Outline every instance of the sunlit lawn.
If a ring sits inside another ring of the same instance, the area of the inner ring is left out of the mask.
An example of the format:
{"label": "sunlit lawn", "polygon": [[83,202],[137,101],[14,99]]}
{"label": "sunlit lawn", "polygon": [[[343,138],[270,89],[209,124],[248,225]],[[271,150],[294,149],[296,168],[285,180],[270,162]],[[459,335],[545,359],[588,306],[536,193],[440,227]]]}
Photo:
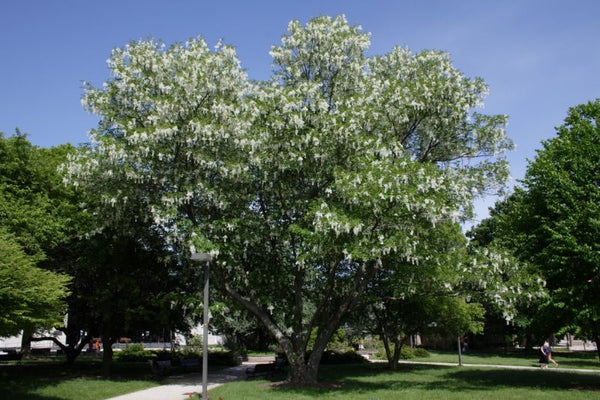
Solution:
{"label": "sunlit lawn", "polygon": [[[507,354],[487,353],[473,351],[469,353],[462,355],[462,363],[472,364],[505,365],[528,366],[539,366],[539,356],[537,352],[514,351]],[[571,352],[559,351],[553,353],[553,358],[562,368],[592,369],[596,369],[600,370],[600,363],[596,352]],[[458,356],[456,352],[431,352],[431,357],[425,358],[418,358],[414,361],[458,363]]]}
{"label": "sunlit lawn", "polygon": [[321,371],[321,381],[325,383],[324,388],[293,388],[282,386],[272,386],[270,381],[260,380],[241,381],[226,384],[211,391],[211,398],[226,400],[261,400],[265,399],[300,400],[318,399],[323,400],[361,399],[366,400],[456,399],[513,399],[517,400],[556,399],[564,400],[585,399],[600,399],[600,374],[585,374],[546,370],[516,370],[481,368],[442,367],[419,365],[403,365],[399,371],[393,372],[385,370],[383,365],[346,365],[342,366],[322,366]]}

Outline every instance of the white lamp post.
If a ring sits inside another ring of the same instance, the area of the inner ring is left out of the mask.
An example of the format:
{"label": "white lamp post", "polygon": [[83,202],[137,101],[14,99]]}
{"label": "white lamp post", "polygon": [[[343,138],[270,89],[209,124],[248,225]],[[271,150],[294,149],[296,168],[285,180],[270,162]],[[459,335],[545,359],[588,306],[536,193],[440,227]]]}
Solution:
{"label": "white lamp post", "polygon": [[191,260],[193,261],[206,263],[204,271],[204,290],[203,313],[203,344],[202,379],[202,400],[208,400],[207,389],[208,354],[208,319],[209,287],[209,273],[210,263],[212,259],[211,255],[208,253],[192,253]]}

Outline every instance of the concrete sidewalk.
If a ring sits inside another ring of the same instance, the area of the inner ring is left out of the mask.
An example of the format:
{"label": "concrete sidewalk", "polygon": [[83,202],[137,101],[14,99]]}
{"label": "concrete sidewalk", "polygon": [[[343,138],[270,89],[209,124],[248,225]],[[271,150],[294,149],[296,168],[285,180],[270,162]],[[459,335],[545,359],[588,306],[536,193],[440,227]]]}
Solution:
{"label": "concrete sidewalk", "polygon": [[[202,394],[202,373],[193,373],[191,374],[169,376],[166,380],[164,385],[114,397],[106,400],[183,400],[189,398],[189,394]],[[246,370],[250,365],[245,364],[233,367],[222,370],[217,373],[209,373],[208,378],[208,390],[228,382],[245,378],[246,374]]]}

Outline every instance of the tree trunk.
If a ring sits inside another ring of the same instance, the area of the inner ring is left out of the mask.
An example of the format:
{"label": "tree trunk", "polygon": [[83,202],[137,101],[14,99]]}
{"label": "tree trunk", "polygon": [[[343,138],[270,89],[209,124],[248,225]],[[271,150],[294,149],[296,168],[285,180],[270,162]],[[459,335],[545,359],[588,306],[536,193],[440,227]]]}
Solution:
{"label": "tree trunk", "polygon": [[396,337],[393,342],[394,346],[393,358],[391,364],[390,369],[394,371],[398,370],[398,364],[401,352],[402,344],[400,337]]}
{"label": "tree trunk", "polygon": [[532,332],[528,330],[526,331],[525,344],[525,349],[529,351],[533,349],[534,337]]}
{"label": "tree trunk", "polygon": [[[285,333],[277,324],[268,312],[259,306],[259,302],[251,296],[246,298],[224,281],[223,287],[230,296],[258,318],[264,325],[283,350],[289,362],[289,381],[300,386],[316,385],[319,365],[324,351],[328,342],[335,331],[340,325],[342,319],[354,306],[360,294],[364,292],[366,285],[376,268],[381,267],[381,260],[376,260],[367,266],[367,272],[359,274],[355,277],[353,290],[343,297],[339,303],[326,302],[316,311],[314,321],[309,324],[308,334],[301,333],[302,324],[300,319],[294,324],[296,330],[291,336]],[[318,334],[309,359],[306,361],[306,345],[313,327],[318,327]],[[301,291],[302,287],[302,279],[296,276],[295,282],[296,288],[296,304],[294,309],[297,311],[302,309]],[[303,313],[297,313],[299,319]]]}
{"label": "tree trunk", "polygon": [[[390,370],[394,371],[398,370],[398,362],[400,357],[402,344],[400,339],[396,337],[390,340],[389,336],[385,336],[384,344],[386,351],[386,355],[388,362],[388,366]],[[393,345],[393,352],[391,346],[391,345]]]}
{"label": "tree trunk", "polygon": [[386,357],[388,361],[388,367],[392,370],[394,366],[392,364],[393,356],[390,345],[388,336],[386,335],[385,330],[381,330],[380,337],[384,345],[384,348],[386,353]]}
{"label": "tree trunk", "polygon": [[77,357],[81,354],[81,352],[85,346],[91,338],[91,334],[86,334],[79,343],[75,342],[70,342],[65,350],[66,358],[66,362],[68,365],[72,365]]}
{"label": "tree trunk", "polygon": [[[382,326],[379,333],[379,335],[384,345],[386,353],[386,357],[388,362],[388,366],[390,370],[395,371],[398,369],[398,362],[400,357],[402,344],[402,338],[397,335],[390,338],[390,336]],[[393,351],[392,350],[392,345],[394,346]]]}
{"label": "tree trunk", "polygon": [[306,343],[309,337],[302,337],[298,336],[293,338],[283,333],[268,313],[259,308],[254,302],[251,302],[225,284],[224,286],[227,292],[237,301],[251,312],[266,326],[268,330],[278,343],[285,354],[289,364],[289,381],[294,384],[301,386],[308,386],[316,384],[319,365],[322,355],[330,338],[339,325],[339,321],[346,311],[342,308],[339,313],[331,313],[336,317],[330,319],[326,326],[320,329],[311,354],[308,360],[306,358]]}
{"label": "tree trunk", "polygon": [[35,331],[29,328],[25,328],[22,333],[21,347],[21,351],[23,355],[23,358],[26,359],[31,357],[31,339],[33,335],[34,332]]}
{"label": "tree trunk", "polygon": [[102,365],[102,375],[106,378],[110,377],[111,371],[111,367],[113,355],[113,351],[112,346],[113,342],[112,338],[108,337],[102,337],[103,352]]}
{"label": "tree trunk", "polygon": [[88,333],[79,344],[78,342],[72,340],[66,345],[60,342],[57,338],[52,336],[46,337],[31,338],[30,341],[41,341],[50,340],[54,342],[65,353],[67,365],[72,365],[81,352],[83,348],[91,337]]}
{"label": "tree trunk", "polygon": [[596,344],[597,351],[599,362],[600,360],[600,321],[594,321],[593,324],[593,332],[594,340]]}
{"label": "tree trunk", "polygon": [[317,378],[318,370],[318,365],[313,365],[309,362],[306,362],[302,359],[298,359],[296,362],[290,363],[289,382],[295,385],[300,386],[310,386],[314,385],[318,382]]}

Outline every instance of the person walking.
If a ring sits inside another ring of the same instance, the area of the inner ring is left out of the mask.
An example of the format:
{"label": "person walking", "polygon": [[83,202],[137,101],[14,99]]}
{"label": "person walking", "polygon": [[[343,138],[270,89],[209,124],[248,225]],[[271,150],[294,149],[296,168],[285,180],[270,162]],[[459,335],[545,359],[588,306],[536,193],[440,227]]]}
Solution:
{"label": "person walking", "polygon": [[[555,365],[554,366],[558,368],[559,366],[559,364],[555,361],[553,360],[552,355],[553,351],[551,346],[548,346],[547,350],[546,351],[547,357],[549,362],[551,362]],[[546,365],[547,367],[547,364]]]}
{"label": "person walking", "polygon": [[559,364],[552,359],[552,347],[550,346],[548,341],[545,341],[543,345],[540,349],[541,353],[540,358],[541,368],[543,369],[547,369],[548,367],[549,361],[553,363],[555,367],[559,367]]}
{"label": "person walking", "polygon": [[547,351],[550,347],[548,341],[545,341],[543,345],[543,346],[540,347],[540,351],[541,353],[539,361],[542,369],[547,369],[549,360]]}

